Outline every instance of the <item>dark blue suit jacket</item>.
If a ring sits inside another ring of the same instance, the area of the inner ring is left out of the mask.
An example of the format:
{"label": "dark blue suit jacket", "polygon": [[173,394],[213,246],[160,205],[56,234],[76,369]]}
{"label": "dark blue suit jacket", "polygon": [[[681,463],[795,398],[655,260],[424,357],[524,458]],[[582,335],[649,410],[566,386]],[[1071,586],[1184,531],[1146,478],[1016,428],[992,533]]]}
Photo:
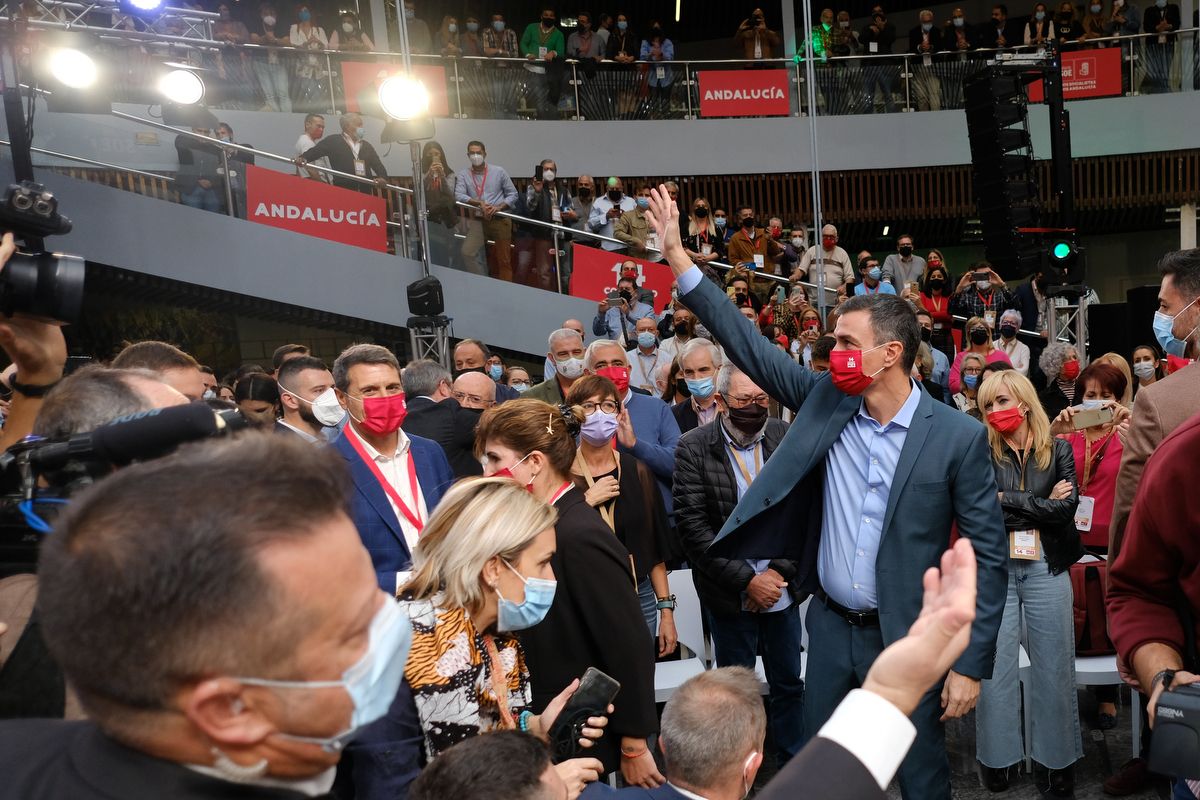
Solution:
{"label": "dark blue suit jacket", "polygon": [[[952,522],[961,535],[972,540],[979,563],[977,613],[969,646],[953,668],[957,673],[976,678],[991,677],[997,633],[1007,593],[1007,542],[985,427],[974,419],[932,398],[923,391],[904,445],[892,483],[876,565],[877,588],[883,639],[888,644],[904,636],[919,614],[923,597],[922,578],[927,567],[936,566],[948,545]],[[827,379],[797,364],[746,322],[724,293],[708,281],[703,281],[682,299],[724,346],[730,359],[772,397],[797,414],[782,442],[720,531],[710,548],[726,557],[795,559],[800,562],[797,579],[803,592],[818,588],[817,557],[821,530],[825,456],[860,407],[861,399],[844,394]]]}
{"label": "dark blue suit jacket", "polygon": [[[347,462],[354,487],[349,504],[350,513],[365,547],[370,553],[380,587],[391,596],[396,592],[396,572],[411,569],[412,558],[398,520],[384,491],[368,465],[363,462],[344,432],[332,443]],[[444,493],[454,479],[449,463],[440,445],[425,438],[409,435],[419,486],[427,509],[431,514]]]}

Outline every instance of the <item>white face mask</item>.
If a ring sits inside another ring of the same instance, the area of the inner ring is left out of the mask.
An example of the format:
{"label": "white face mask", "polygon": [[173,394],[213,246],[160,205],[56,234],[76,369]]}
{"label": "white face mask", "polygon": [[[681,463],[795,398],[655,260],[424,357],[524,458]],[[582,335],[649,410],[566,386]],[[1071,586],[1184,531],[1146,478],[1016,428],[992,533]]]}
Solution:
{"label": "white face mask", "polygon": [[556,177],[555,171],[551,169],[543,170],[543,181],[548,182],[553,182]]}
{"label": "white face mask", "polygon": [[804,243],[803,238],[799,237],[791,237],[791,243],[794,248],[799,249],[803,247]]}
{"label": "white face mask", "polygon": [[347,22],[343,22],[342,27],[343,31],[347,33],[352,33],[354,30],[354,24]]}
{"label": "white face mask", "polygon": [[985,291],[989,288],[990,284],[990,280],[981,280],[974,282],[976,283],[976,287],[980,292]]}
{"label": "white face mask", "polygon": [[471,164],[476,167],[483,165],[484,161],[484,155],[480,153],[469,153],[468,157]]}
{"label": "white face mask", "polygon": [[276,18],[273,16],[264,16],[262,19],[265,26],[268,27],[273,27],[276,23]]}
{"label": "white face mask", "polygon": [[580,377],[584,371],[584,361],[580,358],[571,357],[565,360],[556,360],[555,368],[558,373],[568,380],[574,380]]}
{"label": "white face mask", "polygon": [[334,388],[330,387],[319,395],[316,399],[311,402],[314,417],[323,425],[327,427],[335,427],[340,424],[345,417],[346,411],[338,402]]}

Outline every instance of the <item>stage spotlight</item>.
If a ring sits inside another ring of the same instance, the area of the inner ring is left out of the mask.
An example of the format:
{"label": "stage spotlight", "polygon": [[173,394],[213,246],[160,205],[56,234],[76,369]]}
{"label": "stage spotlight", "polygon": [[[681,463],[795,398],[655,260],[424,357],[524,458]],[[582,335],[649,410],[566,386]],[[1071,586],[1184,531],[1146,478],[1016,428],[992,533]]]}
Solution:
{"label": "stage spotlight", "polygon": [[188,70],[176,69],[167,73],[160,79],[158,87],[163,96],[173,103],[181,105],[195,105],[203,99],[205,91],[204,83],[198,75]]}
{"label": "stage spotlight", "polygon": [[64,47],[53,50],[49,55],[48,68],[53,78],[68,88],[81,90],[89,88],[95,84],[98,76],[98,69],[94,60],[85,53],[77,49]]}
{"label": "stage spotlight", "polygon": [[160,9],[164,4],[164,0],[120,0],[119,4],[119,8],[122,12],[136,16],[144,16],[148,14],[152,14]]}
{"label": "stage spotlight", "polygon": [[387,115],[396,120],[410,120],[428,114],[430,99],[428,91],[422,82],[406,75],[394,75],[384,80],[379,89],[379,98],[381,107]]}

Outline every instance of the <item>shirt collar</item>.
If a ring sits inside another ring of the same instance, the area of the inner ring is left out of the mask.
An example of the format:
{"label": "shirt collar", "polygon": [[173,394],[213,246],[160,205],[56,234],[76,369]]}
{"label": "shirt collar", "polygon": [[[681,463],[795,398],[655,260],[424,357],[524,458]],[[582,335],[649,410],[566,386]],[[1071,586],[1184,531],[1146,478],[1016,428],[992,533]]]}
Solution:
{"label": "shirt collar", "polygon": [[321,440],[311,434],[311,433],[289,423],[280,417],[277,422],[282,425],[308,440],[314,442],[320,441]]}
{"label": "shirt collar", "polygon": [[700,795],[682,788],[675,784],[668,782],[669,786],[681,795],[689,800],[709,800],[701,795]]}
{"label": "shirt collar", "polygon": [[311,778],[299,779],[283,779],[268,777],[255,778],[243,781],[231,781],[229,777],[216,768],[204,765],[182,764],[187,768],[210,777],[231,783],[289,790],[310,797],[315,797],[326,794],[331,790],[335,778],[336,766],[331,768]]}
{"label": "shirt collar", "polygon": [[379,452],[356,431],[352,423],[347,423],[346,428],[351,434],[356,437],[363,446],[366,452],[372,460],[379,461],[382,457],[393,460],[405,456],[408,451],[411,442],[402,429],[397,429],[397,448],[394,454],[388,455]]}
{"label": "shirt collar", "polygon": [[[900,409],[890,422],[884,428],[894,425],[908,430],[911,426],[912,421],[921,398],[921,391],[910,377],[910,394]],[[866,411],[865,400],[860,403],[858,416],[868,420],[877,425],[879,423]]]}

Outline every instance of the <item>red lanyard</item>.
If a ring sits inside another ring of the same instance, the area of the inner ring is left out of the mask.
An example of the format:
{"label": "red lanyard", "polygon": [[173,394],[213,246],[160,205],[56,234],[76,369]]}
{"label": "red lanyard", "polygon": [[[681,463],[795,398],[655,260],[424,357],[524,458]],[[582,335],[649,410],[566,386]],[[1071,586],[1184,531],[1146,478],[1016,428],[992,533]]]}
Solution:
{"label": "red lanyard", "polygon": [[[392,485],[385,477],[376,462],[368,454],[359,439],[356,433],[352,432],[347,438],[358,454],[370,469],[386,494],[415,529],[418,535],[423,531],[423,523],[416,508],[411,510]],[[418,503],[418,486],[415,466],[410,449],[406,454],[406,463],[414,505]]]}
{"label": "red lanyard", "polygon": [[486,181],[489,167],[485,165],[482,178],[482,182],[476,181],[474,170],[471,171],[471,180],[475,187],[477,198],[482,199],[484,190],[486,186]]}
{"label": "red lanyard", "polygon": [[862,284],[865,294],[878,294],[880,291],[881,285],[877,285],[874,290],[873,290],[864,283]]}
{"label": "red lanyard", "polygon": [[994,304],[995,296],[993,291],[986,300],[980,291],[977,288],[977,296],[981,303],[983,303],[985,309],[990,309]]}

